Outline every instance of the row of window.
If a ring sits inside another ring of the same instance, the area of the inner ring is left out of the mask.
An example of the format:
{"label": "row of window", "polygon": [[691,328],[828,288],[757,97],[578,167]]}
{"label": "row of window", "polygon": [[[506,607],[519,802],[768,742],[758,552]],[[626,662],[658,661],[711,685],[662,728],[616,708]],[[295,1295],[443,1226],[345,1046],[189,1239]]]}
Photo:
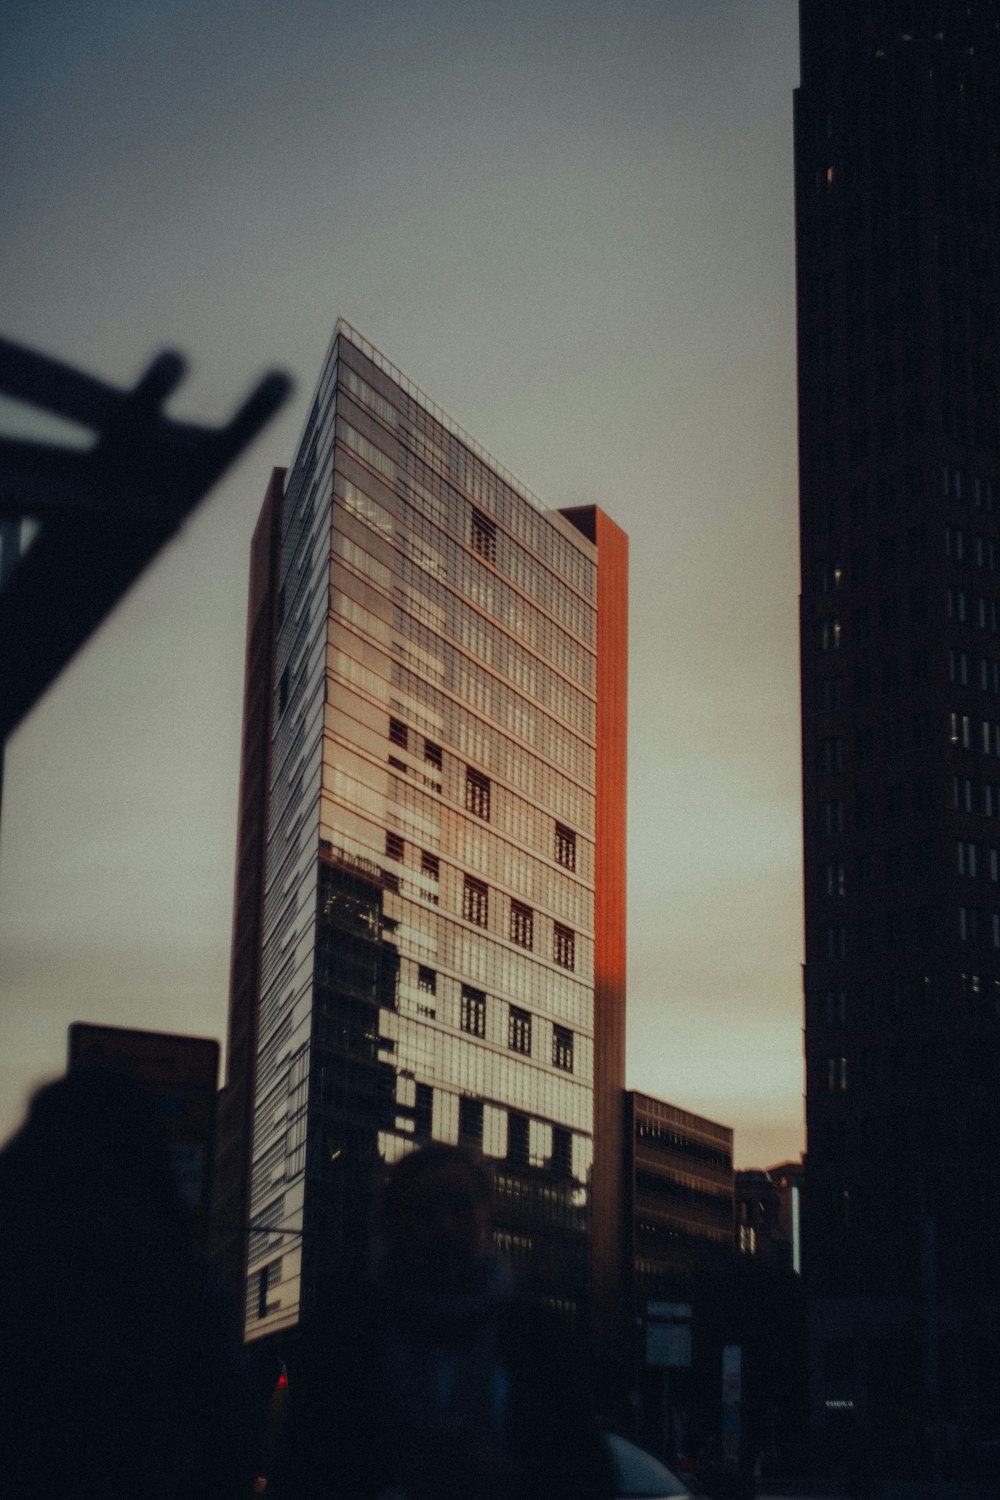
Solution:
{"label": "row of window", "polygon": [[[907,1023],[930,1012],[938,1002],[939,987],[930,973],[894,974],[889,980],[864,982],[856,990],[828,989],[807,997],[808,1023],[812,1026],[822,1024],[832,1029],[862,1023],[866,1026]],[[963,972],[957,976],[957,984],[948,997],[951,1003],[957,998],[977,1006],[990,1005],[995,1014],[1000,1014],[1000,979],[985,977],[975,973]]]}
{"label": "row of window", "polygon": [[[934,780],[930,777],[919,777],[912,783],[897,782],[860,790],[856,796],[853,810],[852,827],[861,830],[873,827],[878,823],[891,824],[898,822],[907,812],[922,813],[931,809],[934,798]],[[825,835],[836,836],[844,833],[848,825],[846,806],[844,799],[836,798],[823,801],[820,806],[820,825]]]}
{"label": "row of window", "polygon": [[[394,567],[413,609],[423,618],[444,624],[448,632],[463,640],[473,621],[484,624],[484,614],[511,630],[514,636],[584,687],[593,689],[595,665],[593,652],[473,554],[436,523],[442,520],[430,497],[418,492],[421,487],[410,484],[406,500],[357,468],[357,483],[338,471],[334,485],[345,509],[396,546]],[[593,641],[592,628],[585,639]]]}
{"label": "row of window", "polygon": [[[463,886],[463,915],[466,921],[483,928],[489,927],[489,888],[486,883],[473,876],[465,875]],[[528,949],[533,948],[534,914],[531,908],[515,901],[511,903],[510,934],[511,940]],[[575,969],[575,932],[557,921],[553,926],[552,960],[566,970]]]}
{"label": "row of window", "polygon": [[1000,912],[983,910],[978,908],[961,906],[958,915],[958,934],[961,941],[977,946],[1000,950]]}
{"label": "row of window", "polygon": [[[441,622],[435,619],[433,628],[397,606],[392,623],[401,639],[392,641],[391,651],[420,664],[421,669],[437,683],[443,685],[532,744],[561,737],[545,724],[546,713],[555,715],[559,725],[592,739],[594,728],[594,706],[592,700],[486,620],[479,621],[474,631],[471,612],[458,608],[468,627],[469,650],[482,649],[482,659],[491,669],[470,658],[446,637]],[[347,533],[351,519],[341,514],[331,540],[334,557],[388,595],[401,572],[374,554],[383,545],[373,539],[363,547]],[[373,619],[369,635],[385,635],[385,621]]]}
{"label": "row of window", "polygon": [[1000,757],[1000,723],[986,720],[978,720],[967,714],[950,712],[949,737],[951,744],[969,750],[977,750],[984,754]]}
{"label": "row of window", "polygon": [[[376,391],[342,360],[339,367],[341,381],[356,399],[374,411],[397,434],[408,449],[479,499],[548,562],[560,568],[578,587],[593,595],[595,565],[545,520],[536,503],[528,500],[470,448],[466,441],[452,433],[424,407],[404,393],[393,380],[392,387],[403,407],[399,410]],[[495,524],[479,509],[476,513],[495,530]],[[351,359],[359,356],[352,350]]]}
{"label": "row of window", "polygon": [[[507,1141],[506,1160],[512,1165],[524,1168],[533,1165],[544,1165],[560,1176],[570,1176],[572,1172],[572,1132],[564,1126],[551,1125],[551,1153],[547,1160],[536,1158],[531,1151],[532,1123],[529,1117],[511,1109],[507,1113]],[[483,1100],[463,1095],[459,1101],[458,1139],[461,1144],[480,1150],[484,1147],[485,1104]]]}
{"label": "row of window", "polygon": [[[870,641],[876,628],[881,635],[893,635],[899,630],[901,619],[901,594],[893,593],[884,596],[879,600],[875,619],[867,604],[851,611],[850,620],[851,639],[854,645],[863,645]],[[839,651],[846,640],[847,625],[839,616],[822,618],[816,622],[816,638],[819,649],[824,652]],[[907,622],[916,625],[926,624],[928,611],[926,585],[918,584],[908,590],[905,597]],[[951,611],[951,594],[962,591],[949,590],[949,618],[955,618]]]}
{"label": "row of window", "polygon": [[824,925],[821,934],[820,958],[827,963],[839,963],[851,958],[865,958],[890,950],[926,942],[937,920],[936,914],[927,907],[883,912],[861,919],[849,929],[846,924],[838,923]]}
{"label": "row of window", "polygon": [[967,813],[979,813],[990,818],[1000,818],[1000,784],[991,782],[978,782],[969,777],[956,776],[951,779],[949,806],[954,810]]}
{"label": "row of window", "polygon": [[949,651],[949,678],[952,683],[973,688],[1000,697],[1000,661],[984,657],[976,657],[965,651],[953,649]]}
{"label": "row of window", "polygon": [[1000,572],[1000,539],[969,532],[959,527],[948,526],[945,530],[946,546],[946,556],[957,562],[966,562],[991,573]]}
{"label": "row of window", "polygon": [[828,861],[821,866],[821,887],[826,896],[833,898],[843,898],[850,889],[860,892],[895,884],[912,875],[919,876],[926,873],[931,854],[931,841],[923,841],[910,847],[894,847],[859,854],[850,864],[844,860]]}
{"label": "row of window", "polygon": [[[504,784],[495,798],[492,779],[481,772],[462,766],[458,773],[459,784],[456,788],[451,765],[445,777],[441,747],[412,730],[400,718],[390,718],[389,742],[417,759],[422,742],[424,760],[432,769],[432,776],[426,777],[412,764],[391,753],[388,759],[392,768],[433,792],[442,794],[447,784],[449,797],[463,801],[466,810],[495,825],[499,831],[549,857],[564,868],[574,873],[578,870],[577,834],[572,827],[546,813],[536,800],[531,802]],[[424,815],[433,823],[440,821],[440,811],[432,800],[421,795]],[[359,756],[352,756],[360,777],[365,777],[364,762]],[[347,761],[338,756],[338,761],[346,766]],[[503,772],[511,768],[504,764]]]}
{"label": "row of window", "polygon": [[989,879],[993,883],[1000,883],[1000,851],[999,847],[968,840],[958,840],[956,844],[956,860],[958,873],[964,877]]}
{"label": "row of window", "polygon": [[949,587],[947,591],[947,613],[948,619],[995,635],[1000,634],[1000,601],[987,596],[975,595],[963,588]]}
{"label": "row of window", "polygon": [[[461,994],[460,1022],[462,1030],[477,1038],[485,1038],[487,997],[485,992],[463,984]],[[508,1008],[507,1046],[509,1050],[528,1056],[532,1056],[532,1017],[530,1012],[511,1004]],[[552,1029],[551,1065],[566,1072],[573,1072],[573,1031],[555,1024]],[[423,968],[420,983],[424,987]]]}

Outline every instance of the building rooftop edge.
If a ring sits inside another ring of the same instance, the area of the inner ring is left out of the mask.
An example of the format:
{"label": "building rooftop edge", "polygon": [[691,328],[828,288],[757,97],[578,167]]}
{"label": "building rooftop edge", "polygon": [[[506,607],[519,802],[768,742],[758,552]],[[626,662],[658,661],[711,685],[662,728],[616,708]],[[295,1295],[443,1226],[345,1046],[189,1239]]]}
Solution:
{"label": "building rooftop edge", "polygon": [[[580,529],[567,519],[563,512],[568,507],[554,508],[546,505],[534,491],[514,474],[481,443],[473,437],[392,361],[345,318],[337,317],[330,349],[342,333],[377,367],[431,414],[435,420],[499,475],[506,484],[543,515],[558,526],[559,530],[576,544],[584,543],[581,549],[596,556],[596,546]],[[568,509],[585,509],[581,506]]]}

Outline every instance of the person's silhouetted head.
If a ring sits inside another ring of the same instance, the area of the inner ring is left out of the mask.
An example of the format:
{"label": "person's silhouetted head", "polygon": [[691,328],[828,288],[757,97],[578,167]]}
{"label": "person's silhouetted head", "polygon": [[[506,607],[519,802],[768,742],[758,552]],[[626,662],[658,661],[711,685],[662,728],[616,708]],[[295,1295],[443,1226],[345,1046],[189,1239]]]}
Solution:
{"label": "person's silhouetted head", "polygon": [[380,1221],[381,1241],[390,1264],[397,1273],[412,1274],[417,1283],[446,1289],[463,1285],[476,1270],[487,1251],[490,1223],[490,1186],[487,1174],[477,1159],[459,1147],[434,1142],[403,1157],[393,1167],[383,1190]]}

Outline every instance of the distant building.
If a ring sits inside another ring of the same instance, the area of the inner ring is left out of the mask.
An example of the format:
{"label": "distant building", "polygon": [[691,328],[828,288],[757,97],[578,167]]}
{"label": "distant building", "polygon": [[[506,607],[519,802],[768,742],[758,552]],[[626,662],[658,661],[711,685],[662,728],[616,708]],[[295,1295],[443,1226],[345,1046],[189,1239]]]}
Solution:
{"label": "distant building", "polygon": [[626,1178],[626,1219],[630,1230],[633,1283],[639,1307],[647,1300],[681,1295],[688,1286],[691,1269],[707,1248],[732,1247],[734,1206],[733,1129],[639,1092],[630,1091],[625,1094],[626,1140],[629,1150]]}
{"label": "distant building", "polygon": [[995,1434],[1000,1428],[1000,1310],[995,1261],[1000,1215],[993,1165],[1000,1157],[1000,364],[1000,5],[994,0],[950,5],[937,0],[800,0],[801,82],[795,105],[805,918],[806,1178],[803,1261],[810,1307],[814,1415],[852,1412],[885,1428],[904,1421]]}
{"label": "distant building", "polygon": [[[362,1254],[373,1182],[384,1166],[424,1140],[463,1142],[483,1155],[493,1179],[500,1248],[539,1275],[550,1298],[580,1309],[591,1287],[598,1331],[617,1325],[623,1289],[622,1239],[627,539],[598,507],[549,512],[357,332],[339,323],[293,465],[273,478],[254,542],[230,1022],[230,1067],[222,1114],[229,1124],[227,1220],[252,1222],[246,1268],[248,1337],[285,1333],[308,1321],[327,1278]],[[253,1140],[240,1177],[236,1139]]]}
{"label": "distant building", "polygon": [[802,1163],[785,1163],[767,1170],[747,1169],[736,1171],[735,1179],[736,1247],[740,1254],[757,1256],[774,1264],[800,1273],[801,1268],[800,1221],[801,1186],[804,1172]]}

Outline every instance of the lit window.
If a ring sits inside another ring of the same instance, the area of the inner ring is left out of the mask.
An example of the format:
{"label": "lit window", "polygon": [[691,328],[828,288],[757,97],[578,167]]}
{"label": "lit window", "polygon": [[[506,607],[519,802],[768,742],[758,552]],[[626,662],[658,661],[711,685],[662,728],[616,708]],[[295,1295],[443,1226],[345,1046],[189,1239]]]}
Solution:
{"label": "lit window", "polygon": [[484,993],[463,984],[461,995],[461,1030],[477,1037],[485,1037],[486,1029],[486,997]]}
{"label": "lit window", "polygon": [[470,768],[466,768],[465,809],[486,821],[490,821],[491,784],[489,778]]}
{"label": "lit window", "polygon": [[488,888],[485,883],[467,875],[464,882],[463,903],[463,914],[466,920],[484,928],[488,926]]}
{"label": "lit window", "polygon": [[496,527],[493,521],[477,509],[473,509],[471,516],[471,530],[470,537],[473,550],[488,561],[494,564],[496,552]]}
{"label": "lit window", "polygon": [[569,870],[576,870],[576,836],[574,831],[557,822],[555,828],[555,857],[557,862]]}
{"label": "lit window", "polygon": [[574,1064],[573,1031],[555,1024],[553,1031],[552,1064],[556,1067],[567,1072],[573,1072]]}
{"label": "lit window", "polygon": [[827,1085],[830,1092],[847,1091],[847,1061],[845,1057],[835,1057],[828,1059],[827,1070]]}
{"label": "lit window", "polygon": [[553,932],[553,957],[555,962],[564,968],[572,970],[575,966],[575,933],[570,929],[556,922]]}
{"label": "lit window", "polygon": [[512,1005],[509,1012],[508,1029],[508,1048],[528,1056],[531,1051],[531,1017],[530,1013]]}
{"label": "lit window", "polygon": [[408,730],[406,725],[401,721],[395,718],[390,718],[389,723],[389,738],[391,742],[400,746],[404,749],[408,747]]}
{"label": "lit window", "polygon": [[510,917],[510,940],[529,950],[533,947],[533,909],[512,899]]}

